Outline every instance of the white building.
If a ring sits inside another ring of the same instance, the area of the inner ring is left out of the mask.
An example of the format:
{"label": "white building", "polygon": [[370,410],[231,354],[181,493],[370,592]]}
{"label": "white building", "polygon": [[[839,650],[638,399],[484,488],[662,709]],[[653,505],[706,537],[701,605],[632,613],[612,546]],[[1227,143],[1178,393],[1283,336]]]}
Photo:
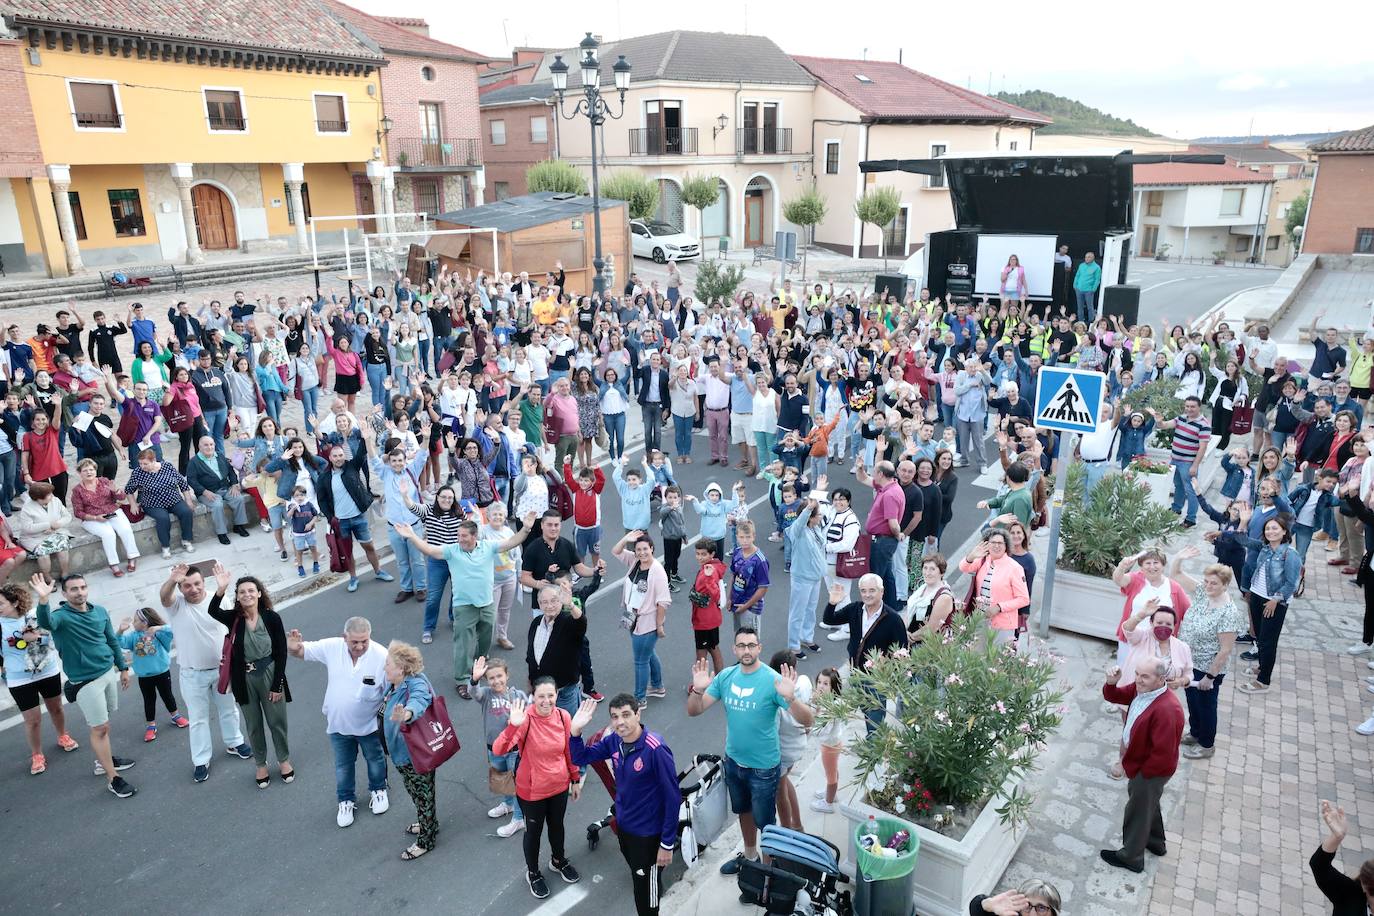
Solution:
{"label": "white building", "polygon": [[1166,253],[1169,258],[1244,261],[1262,257],[1274,178],[1246,169],[1221,164],[1163,163],[1134,166],[1135,203],[1134,256],[1146,258]]}

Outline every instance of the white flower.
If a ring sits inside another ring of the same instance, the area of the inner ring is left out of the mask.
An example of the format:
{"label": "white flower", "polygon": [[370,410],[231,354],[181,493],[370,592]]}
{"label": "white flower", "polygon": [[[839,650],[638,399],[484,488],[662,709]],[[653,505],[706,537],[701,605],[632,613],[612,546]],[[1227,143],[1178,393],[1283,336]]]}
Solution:
{"label": "white flower", "polygon": [[895,801],[894,808],[897,814],[901,814],[905,813],[906,808],[904,800],[900,797]]}
{"label": "white flower", "polygon": [[945,680],[946,685],[961,685],[963,682],[961,678],[955,673],[950,673]]}
{"label": "white flower", "polygon": [[996,702],[996,708],[999,714],[1006,714],[1007,710],[1005,704],[1001,701]]}

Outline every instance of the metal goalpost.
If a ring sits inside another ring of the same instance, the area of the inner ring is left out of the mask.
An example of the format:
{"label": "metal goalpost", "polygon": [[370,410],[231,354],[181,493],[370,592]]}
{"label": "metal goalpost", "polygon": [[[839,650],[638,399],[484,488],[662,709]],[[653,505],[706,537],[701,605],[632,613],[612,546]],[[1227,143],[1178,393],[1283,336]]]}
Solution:
{"label": "metal goalpost", "polygon": [[[316,224],[322,222],[359,222],[369,219],[377,220],[379,226],[386,226],[388,220],[417,217],[422,230],[428,224],[429,214],[422,212],[393,213],[383,213],[313,216],[309,218],[310,242],[313,269],[318,273],[318,246]],[[343,237],[347,276],[352,276],[352,256],[349,238],[350,228],[343,227]],[[389,233],[382,231],[373,234],[379,236],[398,235],[402,233]],[[360,227],[357,231],[363,232]]]}
{"label": "metal goalpost", "polygon": [[380,266],[390,272],[397,269],[396,252],[385,246],[374,247],[372,243],[374,239],[382,242],[407,238],[418,238],[429,239],[439,236],[490,234],[492,244],[493,274],[498,276],[500,272],[499,255],[499,230],[494,228],[465,228],[422,231],[364,233],[362,237],[368,290],[373,288],[373,261],[374,255],[381,260]]}

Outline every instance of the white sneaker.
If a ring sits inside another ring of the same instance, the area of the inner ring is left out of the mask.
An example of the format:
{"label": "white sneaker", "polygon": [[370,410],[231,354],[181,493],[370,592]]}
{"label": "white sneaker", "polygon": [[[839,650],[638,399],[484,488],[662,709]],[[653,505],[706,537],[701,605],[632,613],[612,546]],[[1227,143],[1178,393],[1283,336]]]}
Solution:
{"label": "white sneaker", "polygon": [[165,547],[161,549],[161,555],[163,559],[171,559],[172,554],[170,548]]}
{"label": "white sneaker", "polygon": [[371,791],[370,807],[371,811],[374,815],[379,815],[385,813],[389,808],[389,801],[386,789]]}
{"label": "white sneaker", "polygon": [[1372,647],[1361,643],[1355,644],[1346,649],[1347,654],[1354,656],[1358,656],[1369,652]]}
{"label": "white sneaker", "polygon": [[826,638],[830,641],[838,642],[841,641],[847,641],[849,637],[849,633],[847,629],[837,630],[829,633]]}
{"label": "white sneaker", "polygon": [[262,531],[266,533],[270,533],[272,529],[268,521],[264,520],[260,522],[260,527]]}
{"label": "white sneaker", "polygon": [[503,802],[488,810],[487,817],[494,819],[500,818],[513,813],[512,808]]}
{"label": "white sneaker", "polygon": [[1374,684],[1374,676],[1367,676],[1362,679],[1368,684]]}
{"label": "white sneaker", "polygon": [[513,819],[508,823],[497,828],[497,834],[504,838],[508,838],[525,829],[525,822],[523,818],[521,819]]}
{"label": "white sneaker", "polygon": [[341,829],[350,826],[354,820],[355,803],[351,801],[339,802],[336,822]]}
{"label": "white sneaker", "polygon": [[180,542],[184,552],[189,553],[194,552],[195,548],[194,544],[189,541],[184,540]]}
{"label": "white sneaker", "polygon": [[1367,662],[1367,666],[1370,670],[1374,670],[1374,661],[1369,661],[1371,662]]}
{"label": "white sneaker", "polygon": [[822,799],[814,799],[810,802],[809,806],[812,811],[824,813],[833,813],[835,809],[834,805]]}
{"label": "white sneaker", "polygon": [[816,790],[813,794],[812,798],[819,800],[824,800],[826,796],[826,791],[822,789],[823,790]]}
{"label": "white sneaker", "polygon": [[1355,731],[1361,735],[1370,736],[1374,735],[1374,716],[1371,717],[1355,727]]}

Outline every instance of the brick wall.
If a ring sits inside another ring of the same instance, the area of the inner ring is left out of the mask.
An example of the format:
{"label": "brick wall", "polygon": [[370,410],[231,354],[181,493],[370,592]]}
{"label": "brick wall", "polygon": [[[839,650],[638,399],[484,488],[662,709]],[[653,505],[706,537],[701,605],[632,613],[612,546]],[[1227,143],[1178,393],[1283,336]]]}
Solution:
{"label": "brick wall", "polygon": [[[440,103],[444,138],[481,138],[477,85],[478,65],[435,58],[391,53],[389,65],[380,70],[385,113],[394,123],[389,137],[395,140],[422,137],[420,102]],[[389,143],[390,163],[395,165],[400,143]],[[424,79],[423,71],[426,66],[433,70],[435,78],[431,81]]]}
{"label": "brick wall", "polygon": [[[525,105],[511,105],[485,109],[481,111],[488,202],[496,199],[496,181],[509,184],[509,195],[514,196],[526,193],[525,172],[532,164],[554,157],[556,130],[587,128],[585,118],[555,124],[556,110],[540,103],[532,103]],[[495,120],[505,121],[505,145],[492,145],[491,140],[491,123]],[[545,123],[546,142],[533,142],[531,118],[542,118]]]}
{"label": "brick wall", "polygon": [[23,44],[13,40],[0,40],[0,136],[5,140],[0,146],[0,178],[18,178],[39,177],[44,174],[42,155],[22,64]]}
{"label": "brick wall", "polygon": [[1304,253],[1351,254],[1354,248],[1356,228],[1374,228],[1374,153],[1368,154],[1331,154],[1319,156],[1317,176],[1303,246]]}

